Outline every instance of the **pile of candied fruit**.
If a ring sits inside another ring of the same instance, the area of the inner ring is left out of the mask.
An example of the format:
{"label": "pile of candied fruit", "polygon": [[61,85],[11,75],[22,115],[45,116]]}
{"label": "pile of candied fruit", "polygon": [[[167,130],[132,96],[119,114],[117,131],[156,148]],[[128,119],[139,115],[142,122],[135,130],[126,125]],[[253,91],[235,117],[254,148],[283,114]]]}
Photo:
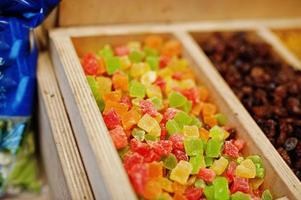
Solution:
{"label": "pile of candied fruit", "polygon": [[261,157],[257,155],[242,156],[241,152],[245,145],[245,141],[235,138],[235,130],[227,125],[227,119],[225,115],[218,112],[216,105],[209,101],[209,92],[206,87],[197,83],[193,72],[189,66],[188,61],[181,57],[182,50],[180,42],[155,35],[146,37],[143,42],[132,41],[124,45],[115,46],[105,45],[98,53],[87,53],[81,59],[82,66],[92,91],[114,144],[119,153],[131,183],[138,197],[144,199],[169,200],[197,200],[201,199],[216,200],[255,200],[259,199],[271,200],[272,196],[269,190],[263,190],[265,171]]}

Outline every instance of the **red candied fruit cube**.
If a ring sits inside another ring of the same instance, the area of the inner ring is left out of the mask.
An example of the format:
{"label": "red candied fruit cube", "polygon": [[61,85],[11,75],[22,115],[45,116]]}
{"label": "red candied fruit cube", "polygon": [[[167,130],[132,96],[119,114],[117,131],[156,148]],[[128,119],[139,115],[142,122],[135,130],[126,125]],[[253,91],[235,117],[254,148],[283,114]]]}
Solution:
{"label": "red candied fruit cube", "polygon": [[239,156],[239,149],[233,144],[233,140],[229,140],[231,141],[225,141],[223,152],[226,155],[230,156],[234,158],[238,158]]}
{"label": "red candied fruit cube", "polygon": [[179,150],[175,149],[177,150],[173,150],[172,153],[173,153],[179,162],[181,160],[188,161],[188,157],[184,151]]}
{"label": "red candied fruit cube", "polygon": [[110,134],[114,144],[116,148],[116,149],[120,149],[126,146],[127,146],[128,143],[126,134],[121,126],[118,125],[117,127],[109,131]]}
{"label": "red candied fruit cube", "polygon": [[154,83],[158,86],[159,86],[161,90],[164,90],[166,86],[166,81],[160,76],[158,76]]}
{"label": "red candied fruit cube", "polygon": [[160,124],[161,130],[160,140],[162,140],[166,139],[167,133],[167,131],[164,123],[161,122]]}
{"label": "red candied fruit cube", "polygon": [[201,169],[200,170],[197,176],[197,177],[207,182],[212,182],[215,178],[216,174],[215,173],[212,169],[203,168]]}
{"label": "red candied fruit cube", "polygon": [[133,187],[137,194],[141,195],[144,193],[144,189],[146,184],[148,180],[149,173],[148,166],[145,164],[138,164],[134,165],[128,174],[128,175]]}
{"label": "red candied fruit cube", "polygon": [[160,140],[159,142],[155,142],[153,145],[154,150],[158,155],[162,157],[162,156],[166,156],[170,154],[172,150],[172,142],[168,140]]}
{"label": "red candied fruit cube", "polygon": [[131,151],[136,152],[145,157],[151,150],[151,148],[149,144],[141,142],[135,139],[132,139],[130,142],[130,147]]}
{"label": "red candied fruit cube", "polygon": [[148,154],[147,153],[144,157],[144,161],[148,163],[155,161],[158,161],[162,158],[161,157],[157,152],[156,153],[154,149],[151,149]]}
{"label": "red candied fruit cube", "polygon": [[168,64],[171,58],[167,56],[163,56],[165,55],[161,56],[159,60],[159,64],[160,68],[165,68]]}
{"label": "red candied fruit cube", "polygon": [[184,142],[184,136],[180,134],[174,134],[170,136],[169,139],[172,143],[172,146],[174,150],[177,150],[184,151],[184,145],[183,140]]}
{"label": "red candied fruit cube", "polygon": [[245,141],[242,139],[237,139],[234,141],[234,145],[238,148],[239,151],[242,150],[245,144]]}
{"label": "red candied fruit cube", "polygon": [[95,54],[91,53],[86,53],[81,60],[81,64],[82,64],[84,71],[86,75],[100,75],[104,73],[105,71],[104,63],[103,59],[99,58],[96,57]]}
{"label": "red candied fruit cube", "polygon": [[125,56],[129,54],[129,48],[126,46],[122,46],[124,45],[120,46],[117,46],[114,50],[114,51],[117,57],[118,56]]}
{"label": "red candied fruit cube", "polygon": [[189,187],[185,190],[184,194],[187,199],[188,200],[199,200],[201,197],[203,193],[203,189],[201,188]]}
{"label": "red candied fruit cube", "polygon": [[163,115],[162,122],[165,123],[169,120],[175,118],[173,117],[177,114],[178,110],[174,108],[167,108],[167,109],[164,113]]}
{"label": "red candied fruit cube", "polygon": [[141,100],[139,103],[139,104],[142,114],[146,114],[146,113],[153,117],[157,116],[158,113],[156,109],[154,104],[150,101],[148,100]]}
{"label": "red candied fruit cube", "polygon": [[172,76],[173,79],[178,80],[182,80],[183,76],[184,75],[180,72],[175,72]]}
{"label": "red candied fruit cube", "polygon": [[103,115],[103,118],[106,125],[108,129],[113,129],[117,127],[115,126],[121,125],[121,120],[118,114],[115,110],[116,109],[110,109],[107,113]]}
{"label": "red candied fruit cube", "polygon": [[225,173],[225,176],[230,183],[234,180],[235,174],[235,170],[237,166],[236,162],[232,161],[229,163],[229,164],[227,169]]}
{"label": "red candied fruit cube", "polygon": [[198,89],[196,88],[192,88],[188,89],[185,89],[180,92],[189,100],[192,101],[193,105],[195,105],[195,104],[200,102],[200,93]]}
{"label": "red candied fruit cube", "polygon": [[135,152],[134,153],[125,155],[123,162],[124,166],[124,167],[128,173],[129,172],[130,172],[133,166],[137,164],[142,164],[143,162],[143,156],[142,156],[139,154]]}
{"label": "red candied fruit cube", "polygon": [[234,177],[233,182],[230,189],[231,193],[236,193],[234,192],[240,191],[246,193],[248,193],[250,189],[248,181],[248,179],[239,177]]}
{"label": "red candied fruit cube", "polygon": [[129,96],[122,96],[120,102],[121,103],[122,103],[128,106],[129,107],[129,111],[132,107],[132,105],[131,100]]}

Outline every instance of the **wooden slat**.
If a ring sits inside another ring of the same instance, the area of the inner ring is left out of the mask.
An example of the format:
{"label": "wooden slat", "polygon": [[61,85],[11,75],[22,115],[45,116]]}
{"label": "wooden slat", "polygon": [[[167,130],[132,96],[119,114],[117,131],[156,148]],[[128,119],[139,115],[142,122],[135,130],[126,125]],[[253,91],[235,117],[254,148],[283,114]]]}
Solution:
{"label": "wooden slat", "polygon": [[278,197],[287,196],[291,199],[298,199],[301,195],[301,185],[299,181],[272,145],[268,140],[265,135],[243,106],[227,84],[219,74],[211,62],[192,37],[185,32],[177,32],[176,34],[179,40],[181,40],[184,46],[189,52],[204,76],[206,77],[209,88],[213,89],[210,91],[216,91],[216,93],[213,92],[214,98],[218,104],[221,111],[226,114],[229,119],[230,124],[234,125],[239,131],[239,136],[247,141],[247,146],[246,153],[258,154],[263,156],[266,169],[266,177],[265,186],[271,189],[272,193]]}
{"label": "wooden slat", "polygon": [[37,75],[38,79],[39,107],[39,123],[40,143],[40,147],[47,178],[51,191],[52,199],[75,199],[79,200],[88,199],[86,200],[94,199],[93,195],[81,158],[68,118],[60,92],[53,71],[49,55],[45,53],[40,55]]}
{"label": "wooden slat", "polygon": [[83,158],[96,199],[128,199],[130,200],[137,199],[130,185],[130,183],[121,163],[120,159],[117,153],[109,135],[91,91],[85,77],[80,63],[77,57],[70,38],[56,37],[52,32],[51,37],[51,48],[52,58],[54,62],[56,74],[64,97],[66,106],[72,123]]}
{"label": "wooden slat", "polygon": [[142,0],[132,0],[128,1],[120,0],[87,0],[84,2],[80,0],[65,0],[61,2],[59,9],[59,26],[72,26],[114,24],[128,23],[167,22],[178,22],[208,20],[243,19],[294,18],[301,17],[300,9],[301,7],[301,1],[297,0],[289,0],[285,1],[281,0],[261,0],[245,1],[241,2],[241,0],[209,0],[211,1],[205,0],[156,0],[152,1]]}

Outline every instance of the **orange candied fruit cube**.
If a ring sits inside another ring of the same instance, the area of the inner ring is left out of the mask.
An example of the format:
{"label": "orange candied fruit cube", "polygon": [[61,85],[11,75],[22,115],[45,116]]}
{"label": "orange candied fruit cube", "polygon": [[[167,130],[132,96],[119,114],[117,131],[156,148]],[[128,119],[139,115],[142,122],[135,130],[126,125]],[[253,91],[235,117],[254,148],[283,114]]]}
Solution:
{"label": "orange candied fruit cube", "polygon": [[175,193],[173,197],[173,200],[187,200],[187,199],[183,194]]}
{"label": "orange candied fruit cube", "polygon": [[163,175],[163,163],[161,162],[151,162],[153,163],[149,163],[148,170],[149,168],[149,178],[153,178],[162,177]]}
{"label": "orange candied fruit cube", "polygon": [[151,35],[147,37],[146,37],[144,42],[145,44],[145,46],[159,50],[161,47],[163,42],[163,38],[157,35]]}
{"label": "orange candied fruit cube", "polygon": [[112,91],[107,93],[103,95],[103,98],[105,102],[110,101],[119,102],[122,96],[122,92],[119,90],[115,90],[117,91]]}
{"label": "orange candied fruit cube", "polygon": [[115,110],[118,114],[118,115],[122,116],[127,113],[127,112],[129,108],[129,106],[128,105],[119,103],[119,102],[108,100],[109,101],[105,101],[105,107],[103,113],[104,114],[105,114],[112,108],[116,109]]}
{"label": "orange candied fruit cube", "polygon": [[175,194],[183,194],[185,192],[186,188],[186,186],[181,184],[177,182],[173,182],[173,185],[172,186]]}
{"label": "orange candied fruit cube", "polygon": [[204,128],[201,128],[200,131],[200,137],[205,140],[207,141],[209,138],[209,131]]}
{"label": "orange candied fruit cube", "polygon": [[119,72],[116,73],[115,72],[112,78],[112,81],[114,89],[117,90],[119,89],[123,91],[128,91],[129,82],[128,77],[126,74],[123,74]]}
{"label": "orange candied fruit cube", "polygon": [[138,123],[141,117],[141,114],[136,110],[138,109],[132,108],[131,110],[125,113],[122,117],[122,123],[123,127],[125,130],[129,130],[135,125]]}
{"label": "orange candied fruit cube", "polygon": [[175,56],[179,56],[181,53],[181,45],[179,41],[173,40],[169,40],[171,41],[166,42],[163,46],[161,50],[161,54],[167,56],[171,57]]}
{"label": "orange candied fruit cube", "polygon": [[145,189],[144,187],[143,197],[147,199],[154,199],[159,196],[162,192],[161,184],[155,179],[150,179],[146,184]]}
{"label": "orange candied fruit cube", "polygon": [[203,117],[208,116],[212,116],[216,113],[217,109],[216,105],[215,105],[211,103],[204,103],[202,113],[203,113]]}
{"label": "orange candied fruit cube", "polygon": [[193,105],[191,112],[191,114],[196,115],[194,116],[198,116],[201,112],[203,108],[204,104],[203,102],[198,102],[200,103],[195,103],[197,104]]}
{"label": "orange candied fruit cube", "polygon": [[207,101],[209,96],[209,92],[207,88],[203,86],[201,86],[199,87],[200,99],[202,101]]}
{"label": "orange candied fruit cube", "polygon": [[204,116],[203,118],[203,122],[211,127],[213,127],[218,124],[216,119],[212,116]]}

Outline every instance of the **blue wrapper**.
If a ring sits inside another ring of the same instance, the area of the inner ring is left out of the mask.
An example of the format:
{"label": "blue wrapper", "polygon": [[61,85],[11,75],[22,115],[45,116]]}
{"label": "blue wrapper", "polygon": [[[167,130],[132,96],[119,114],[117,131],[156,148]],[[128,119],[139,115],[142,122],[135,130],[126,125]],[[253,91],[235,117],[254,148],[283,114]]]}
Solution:
{"label": "blue wrapper", "polygon": [[29,188],[36,188],[37,184],[31,185],[34,183],[35,171],[34,167],[20,177],[27,177],[23,180],[15,178],[24,167],[30,165],[21,165],[20,162],[33,163],[33,159],[23,155],[22,150],[22,145],[26,137],[30,123],[34,102],[34,98],[36,86],[36,70],[38,51],[32,38],[32,29],[39,25],[58,2],[60,0],[0,0],[0,196],[4,194],[9,185],[19,183],[23,186],[27,184]]}

